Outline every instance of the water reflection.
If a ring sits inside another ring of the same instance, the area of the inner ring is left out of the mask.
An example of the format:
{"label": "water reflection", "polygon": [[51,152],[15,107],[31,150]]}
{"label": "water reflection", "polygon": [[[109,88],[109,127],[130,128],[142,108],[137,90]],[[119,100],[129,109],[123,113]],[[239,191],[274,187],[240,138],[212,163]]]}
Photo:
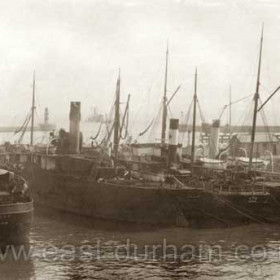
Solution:
{"label": "water reflection", "polygon": [[92,220],[78,217],[45,208],[36,208],[33,228],[31,236],[31,248],[32,252],[29,260],[24,262],[15,262],[9,261],[1,262],[1,279],[65,279],[168,279],[173,278],[182,279],[280,279],[280,256],[279,225],[252,225],[234,228],[220,229],[197,230],[185,228],[163,228]]}

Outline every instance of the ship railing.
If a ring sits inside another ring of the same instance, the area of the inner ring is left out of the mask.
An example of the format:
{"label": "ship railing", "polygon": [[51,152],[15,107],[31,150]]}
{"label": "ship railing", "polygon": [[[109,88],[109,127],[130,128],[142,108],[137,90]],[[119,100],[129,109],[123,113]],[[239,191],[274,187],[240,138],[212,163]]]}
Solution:
{"label": "ship railing", "polygon": [[267,177],[277,179],[279,180],[280,176],[280,173],[278,172],[264,171],[259,171],[259,173]]}
{"label": "ship railing", "polygon": [[172,177],[174,180],[173,186],[177,189],[192,189],[194,188],[199,189],[203,189],[205,188],[205,184],[204,186],[203,182],[199,182],[202,184],[198,184],[197,180],[192,182],[191,180],[186,181],[182,181],[175,176],[172,176]]}
{"label": "ship railing", "polygon": [[175,180],[175,185],[177,189],[181,189],[186,187],[184,183],[182,183],[179,179],[174,176],[173,175],[174,182]]}
{"label": "ship railing", "polygon": [[254,195],[264,195],[269,193],[267,187],[263,185],[246,185],[242,186],[230,185],[211,185],[206,187],[206,190],[210,191],[217,194],[222,194],[227,195],[225,194],[230,194],[235,195],[233,194]]}

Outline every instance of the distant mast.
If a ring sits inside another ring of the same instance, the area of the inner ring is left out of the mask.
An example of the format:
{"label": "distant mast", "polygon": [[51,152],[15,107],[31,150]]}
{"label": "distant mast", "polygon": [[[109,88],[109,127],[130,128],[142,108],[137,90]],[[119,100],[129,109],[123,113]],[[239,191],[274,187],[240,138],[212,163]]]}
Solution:
{"label": "distant mast", "polygon": [[35,103],[35,70],[33,73],[33,88],[32,99],[31,116],[31,133],[30,144],[31,146],[33,145],[33,141],[34,125],[34,119]]}
{"label": "distant mast", "polygon": [[193,119],[192,134],[192,138],[191,155],[191,164],[193,167],[195,160],[195,143],[196,125],[196,114],[197,96],[197,70],[196,68],[195,75],[194,91],[193,104]]}
{"label": "distant mast", "polygon": [[165,143],[166,134],[166,130],[167,112],[167,86],[168,68],[168,57],[169,53],[168,49],[168,45],[167,43],[166,56],[165,73],[164,93],[163,98],[163,104],[162,121],[162,125],[161,140],[162,148],[164,147]]}
{"label": "distant mast", "polygon": [[117,82],[116,90],[115,109],[114,129],[114,147],[113,145],[114,151],[114,163],[116,167],[117,162],[118,152],[119,140],[119,136],[120,118],[119,108],[120,104],[120,71],[119,69],[119,74]]}
{"label": "distant mast", "polygon": [[48,109],[46,106],[44,113],[44,124],[47,125],[48,125],[49,121],[49,114]]}
{"label": "distant mast", "polygon": [[260,76],[261,70],[261,64],[262,54],[263,36],[263,27],[262,25],[262,30],[260,42],[260,49],[259,56],[258,71],[257,78],[256,91],[254,97],[254,107],[253,120],[252,127],[251,142],[249,158],[249,171],[253,170],[252,169],[252,164],[254,148],[255,137],[257,118],[258,107],[259,93]]}
{"label": "distant mast", "polygon": [[231,135],[232,119],[232,114],[231,107],[232,103],[231,90],[231,85],[229,88],[229,134]]}

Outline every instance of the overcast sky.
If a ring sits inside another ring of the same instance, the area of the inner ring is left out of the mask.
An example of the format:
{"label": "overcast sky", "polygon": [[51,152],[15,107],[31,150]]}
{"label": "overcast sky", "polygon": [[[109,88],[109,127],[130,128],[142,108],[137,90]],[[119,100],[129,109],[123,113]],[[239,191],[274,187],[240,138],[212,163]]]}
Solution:
{"label": "overcast sky", "polygon": [[[232,87],[232,99],[235,100],[254,93],[255,89],[261,25],[264,21],[264,42],[261,84],[261,94],[263,101],[280,83],[280,5],[277,0],[244,0],[240,1],[210,0],[82,0],[21,0],[0,0],[0,92],[1,96],[0,109],[0,125],[10,125],[15,122],[21,122],[31,106],[32,74],[36,69],[36,93],[38,115],[42,117],[44,107],[49,107],[52,121],[57,123],[63,118],[68,119],[70,100],[82,101],[82,115],[84,119],[88,116],[90,107],[97,106],[102,113],[108,112],[113,101],[117,76],[119,66],[121,70],[121,87],[122,101],[126,100],[127,94],[131,92],[131,115],[133,121],[146,119],[155,114],[161,101],[164,83],[164,65],[167,40],[169,41],[170,63],[168,78],[168,95],[170,96],[178,85],[183,85],[171,105],[172,117],[179,117],[181,112],[186,113],[192,98],[195,67],[198,67],[198,94],[206,119],[210,121],[218,117],[224,104],[228,102],[229,85]],[[271,124],[280,124],[280,116],[279,112],[280,92],[266,108],[266,114]],[[234,122],[238,123],[240,115],[249,105],[249,101],[233,106]]]}

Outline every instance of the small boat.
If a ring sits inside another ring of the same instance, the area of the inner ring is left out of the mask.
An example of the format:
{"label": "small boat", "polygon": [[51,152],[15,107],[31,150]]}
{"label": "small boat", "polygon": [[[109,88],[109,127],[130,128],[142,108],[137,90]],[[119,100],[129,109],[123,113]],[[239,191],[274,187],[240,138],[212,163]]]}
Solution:
{"label": "small boat", "polygon": [[0,246],[9,245],[20,245],[28,243],[31,226],[32,222],[33,212],[33,201],[29,194],[28,187],[26,181],[22,177],[17,175],[13,172],[9,171],[5,169],[0,169]]}

